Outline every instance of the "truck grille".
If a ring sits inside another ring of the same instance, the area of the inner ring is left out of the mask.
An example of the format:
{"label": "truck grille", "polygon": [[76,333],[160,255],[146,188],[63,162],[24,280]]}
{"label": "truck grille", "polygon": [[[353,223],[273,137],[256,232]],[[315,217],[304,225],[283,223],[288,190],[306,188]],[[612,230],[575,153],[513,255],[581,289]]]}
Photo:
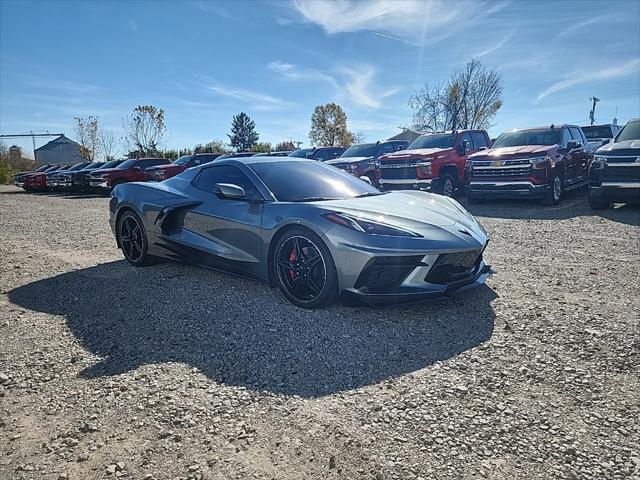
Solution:
{"label": "truck grille", "polygon": [[383,165],[381,168],[381,175],[383,179],[413,179],[417,178],[416,170],[416,166],[410,166],[402,168],[387,168]]}
{"label": "truck grille", "polygon": [[[531,165],[528,158],[526,159],[500,160],[496,161],[490,160],[472,161],[472,177],[514,177],[529,176],[531,172]],[[500,161],[500,165],[495,163]]]}

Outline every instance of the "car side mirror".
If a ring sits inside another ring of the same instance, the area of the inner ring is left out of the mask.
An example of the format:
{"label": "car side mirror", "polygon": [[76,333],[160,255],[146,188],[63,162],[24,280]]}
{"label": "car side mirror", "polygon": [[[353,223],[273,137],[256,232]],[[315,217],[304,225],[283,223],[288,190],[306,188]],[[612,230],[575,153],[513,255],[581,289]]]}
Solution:
{"label": "car side mirror", "polygon": [[573,140],[569,140],[567,143],[567,148],[570,150],[576,149],[581,147],[582,146],[580,142]]}
{"label": "car side mirror", "polygon": [[370,186],[372,183],[370,178],[366,176],[360,176],[359,178],[363,181],[369,184]]}
{"label": "car side mirror", "polygon": [[603,139],[602,141],[602,145],[605,145],[611,143],[612,139],[608,138],[610,139]]}
{"label": "car side mirror", "polygon": [[487,147],[486,146],[482,146],[477,149],[480,151],[487,150]]}
{"label": "car side mirror", "polygon": [[246,199],[246,195],[244,189],[237,185],[233,184],[217,183],[216,185],[217,191],[215,192],[221,196],[221,197],[229,199],[243,200]]}

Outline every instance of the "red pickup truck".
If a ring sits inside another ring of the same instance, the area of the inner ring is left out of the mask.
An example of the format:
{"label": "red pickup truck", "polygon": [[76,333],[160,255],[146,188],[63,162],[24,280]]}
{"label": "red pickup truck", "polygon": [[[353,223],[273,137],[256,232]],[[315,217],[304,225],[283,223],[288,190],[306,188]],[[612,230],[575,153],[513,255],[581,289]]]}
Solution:
{"label": "red pickup truck", "polygon": [[143,158],[139,159],[130,159],[126,160],[115,168],[96,170],[90,174],[90,185],[93,189],[101,191],[111,191],[116,185],[128,182],[145,181],[145,169],[157,165],[170,164],[169,159],[159,158]]}
{"label": "red pickup truck", "polygon": [[481,150],[487,149],[490,143],[490,138],[485,130],[460,130],[431,134],[426,134],[419,137],[405,150],[388,154],[380,157],[378,161],[379,177],[379,185],[382,190],[425,190],[451,197],[456,189],[464,186],[464,178],[465,166],[468,156]]}

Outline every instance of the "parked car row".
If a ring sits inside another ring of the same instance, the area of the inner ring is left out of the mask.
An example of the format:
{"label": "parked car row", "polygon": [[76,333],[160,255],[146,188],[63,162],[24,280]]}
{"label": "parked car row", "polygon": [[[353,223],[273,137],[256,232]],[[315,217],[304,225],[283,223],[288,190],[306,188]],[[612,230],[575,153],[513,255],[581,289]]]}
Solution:
{"label": "parked car row", "polygon": [[422,190],[450,197],[458,191],[465,191],[471,204],[495,198],[537,198],[547,205],[557,205],[565,192],[589,185],[589,197],[592,208],[605,208],[615,201],[632,202],[640,200],[640,139],[638,120],[631,120],[623,129],[614,124],[583,127],[566,124],[508,130],[492,141],[485,130],[475,129],[425,134],[412,141],[394,140],[343,147],[322,147],[267,153],[242,152],[222,155],[206,153],[182,156],[173,162],[163,158],[148,158],[62,165],[43,166],[32,172],[21,172],[15,176],[15,184],[31,191],[66,189],[109,192],[120,183],[147,181],[164,181],[193,167],[230,158],[257,157],[293,157],[320,161],[360,178],[383,191],[400,190]]}

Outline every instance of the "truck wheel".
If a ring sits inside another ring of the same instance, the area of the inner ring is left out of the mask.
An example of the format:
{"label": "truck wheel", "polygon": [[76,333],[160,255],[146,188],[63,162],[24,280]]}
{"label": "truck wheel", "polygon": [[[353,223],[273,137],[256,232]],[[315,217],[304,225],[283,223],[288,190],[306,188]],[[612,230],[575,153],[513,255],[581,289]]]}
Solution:
{"label": "truck wheel", "polygon": [[561,176],[554,172],[550,183],[550,187],[543,197],[542,202],[544,205],[551,206],[558,205],[562,196],[563,190],[563,179]]}
{"label": "truck wheel", "polygon": [[444,173],[435,184],[432,190],[435,193],[445,196],[449,197],[453,197],[455,190],[455,182],[452,176],[448,173]]}
{"label": "truck wheel", "polygon": [[595,198],[591,195],[589,195],[588,198],[589,205],[591,209],[597,210],[602,209],[606,209],[611,207],[611,202],[602,201]]}

